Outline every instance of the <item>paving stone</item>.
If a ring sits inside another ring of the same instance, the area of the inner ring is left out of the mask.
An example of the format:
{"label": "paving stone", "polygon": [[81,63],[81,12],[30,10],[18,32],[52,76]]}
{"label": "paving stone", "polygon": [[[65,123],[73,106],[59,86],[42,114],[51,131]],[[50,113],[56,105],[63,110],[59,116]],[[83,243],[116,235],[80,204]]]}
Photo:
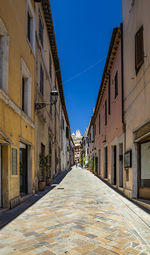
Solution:
{"label": "paving stone", "polygon": [[[150,222],[149,215],[141,209],[138,208],[130,202],[114,191],[91,173],[86,170],[74,168],[65,177],[62,182],[33,205],[1,230],[0,233],[0,255],[6,254],[21,255],[25,254],[30,255],[40,254],[45,255],[100,255],[112,255],[116,254],[125,255],[146,255],[150,254],[150,228],[148,222]],[[137,212],[139,213],[139,218]]]}

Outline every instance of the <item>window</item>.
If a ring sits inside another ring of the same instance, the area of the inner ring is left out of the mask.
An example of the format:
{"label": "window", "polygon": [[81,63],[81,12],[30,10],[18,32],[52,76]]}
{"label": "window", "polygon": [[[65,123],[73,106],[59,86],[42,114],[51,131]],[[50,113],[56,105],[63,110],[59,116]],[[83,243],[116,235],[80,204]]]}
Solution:
{"label": "window", "polygon": [[140,145],[140,149],[141,155],[140,154],[141,161],[140,159],[141,163],[141,169],[140,173],[141,177],[140,186],[143,187],[150,187],[150,159],[149,161],[150,155],[150,142],[145,142]]}
{"label": "window", "polygon": [[28,10],[27,17],[27,34],[29,42],[31,43],[31,17],[29,12]]}
{"label": "window", "polygon": [[27,3],[28,3],[27,10],[27,38],[32,48],[34,53],[35,53],[35,17],[33,8],[31,3],[30,0],[28,0]]}
{"label": "window", "polygon": [[25,79],[26,78],[22,77],[22,109],[24,112],[25,108]]}
{"label": "window", "polygon": [[70,139],[69,138],[69,129],[70,128],[66,127],[66,138]]}
{"label": "window", "polygon": [[62,116],[62,128],[64,131],[64,120]]}
{"label": "window", "polygon": [[96,123],[95,125],[95,133],[94,131],[96,137]]}
{"label": "window", "polygon": [[42,142],[41,145],[41,156],[43,156],[44,158],[45,154],[45,146]]}
{"label": "window", "polygon": [[129,181],[129,169],[126,169],[126,181]]}
{"label": "window", "polygon": [[41,64],[40,67],[40,91],[43,96],[44,94],[44,72]]}
{"label": "window", "polygon": [[133,7],[135,3],[135,0],[131,0],[131,7]]}
{"label": "window", "polygon": [[100,113],[99,115],[99,135],[100,133],[101,126],[100,123],[101,125],[100,120]]}
{"label": "window", "polygon": [[42,45],[43,47],[43,30],[44,30],[42,21],[41,16],[39,13],[39,38]]}
{"label": "window", "polygon": [[144,62],[144,49],[143,34],[143,25],[138,31],[135,36],[135,65],[136,73],[138,73],[138,71],[139,71],[141,67]]}
{"label": "window", "polygon": [[50,113],[52,116],[52,95],[50,95]]}
{"label": "window", "polygon": [[105,100],[105,125],[107,125],[107,100]]}
{"label": "window", "polygon": [[9,40],[8,31],[7,31],[3,22],[1,18],[0,19],[0,89],[1,89],[7,93],[8,93],[8,70],[9,52]]}
{"label": "window", "polygon": [[110,92],[111,82],[111,78],[109,74],[109,78],[108,89],[108,110],[109,116],[111,113],[111,103]]}
{"label": "window", "polygon": [[29,111],[28,106],[28,78],[25,78],[23,75],[22,80],[22,111],[24,111],[28,116],[28,109]]}
{"label": "window", "polygon": [[27,67],[25,64],[24,60],[22,58],[21,61],[21,69],[22,73],[21,86],[22,99],[21,106],[22,111],[23,111],[29,116],[31,116],[31,91],[32,81],[31,76]]}
{"label": "window", "polygon": [[51,169],[52,157],[52,149],[51,140],[49,143],[49,165]]}
{"label": "window", "polygon": [[13,148],[12,149],[12,175],[17,175],[17,149]]}
{"label": "window", "polygon": [[118,95],[118,72],[116,72],[115,79],[115,99]]}
{"label": "window", "polygon": [[52,62],[50,54],[49,57],[49,73],[51,79],[52,73]]}

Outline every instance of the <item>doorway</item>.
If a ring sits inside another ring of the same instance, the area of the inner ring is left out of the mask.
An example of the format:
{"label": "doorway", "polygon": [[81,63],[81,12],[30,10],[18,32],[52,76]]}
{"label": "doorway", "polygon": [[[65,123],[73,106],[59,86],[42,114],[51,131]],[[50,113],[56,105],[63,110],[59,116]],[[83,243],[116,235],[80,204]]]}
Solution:
{"label": "doorway", "polygon": [[140,198],[149,199],[150,199],[150,159],[150,141],[147,141],[149,142],[141,143],[140,148],[140,181],[139,196]]}
{"label": "doorway", "polygon": [[119,187],[123,187],[123,143],[122,143],[120,144],[119,145]]}
{"label": "doorway", "polygon": [[0,144],[0,207],[2,207],[2,148]]}
{"label": "doorway", "polygon": [[27,156],[27,145],[26,145],[22,143],[20,143],[20,194],[22,194],[23,195],[28,193],[28,171]]}
{"label": "doorway", "polygon": [[101,176],[101,150],[99,150],[99,170],[98,175]]}
{"label": "doorway", "polygon": [[113,147],[113,185],[116,185],[117,181],[117,147],[115,144]]}
{"label": "doorway", "polygon": [[106,146],[104,149],[104,178],[106,178],[107,180],[108,176],[108,150]]}

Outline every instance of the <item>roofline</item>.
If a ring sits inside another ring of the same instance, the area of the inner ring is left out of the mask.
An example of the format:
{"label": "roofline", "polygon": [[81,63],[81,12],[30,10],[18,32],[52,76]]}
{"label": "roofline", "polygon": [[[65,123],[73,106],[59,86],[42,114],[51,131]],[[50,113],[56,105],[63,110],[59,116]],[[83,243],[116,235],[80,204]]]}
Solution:
{"label": "roofline", "polygon": [[100,87],[96,103],[95,110],[93,116],[93,121],[95,120],[96,116],[99,106],[100,100],[103,95],[101,97],[102,90],[104,85],[104,81],[107,74],[108,76],[107,70],[108,66],[112,51],[116,37],[117,33],[120,32],[120,27],[117,27],[113,29],[111,40],[108,52],[107,57],[105,64],[105,65],[102,78],[101,81]]}
{"label": "roofline", "polygon": [[46,24],[49,38],[51,50],[53,58],[55,68],[55,72],[57,77],[59,93],[60,93],[60,97],[62,106],[67,124],[69,127],[70,129],[70,125],[67,111],[65,102],[64,93],[63,87],[61,74],[59,60],[57,49],[57,47],[54,28],[53,22],[51,9],[50,5],[50,1],[48,0],[41,0],[41,2],[44,14]]}

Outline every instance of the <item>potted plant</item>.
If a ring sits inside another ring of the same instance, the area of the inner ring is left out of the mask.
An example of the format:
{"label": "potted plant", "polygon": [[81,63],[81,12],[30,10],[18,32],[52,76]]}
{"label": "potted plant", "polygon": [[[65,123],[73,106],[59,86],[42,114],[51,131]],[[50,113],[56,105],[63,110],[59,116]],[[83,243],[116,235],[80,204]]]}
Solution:
{"label": "potted plant", "polygon": [[38,186],[40,187],[38,187],[40,191],[43,191],[45,187],[46,183],[45,178],[45,169],[46,167],[45,166],[46,162],[45,164],[46,159],[45,161],[45,156],[44,155],[40,155],[40,165],[39,163],[40,167],[40,171],[41,169],[39,177],[39,181]]}
{"label": "potted plant", "polygon": [[51,161],[51,154],[49,154],[45,157],[45,161],[46,173],[46,185],[49,186],[51,181],[51,173],[50,169]]}

